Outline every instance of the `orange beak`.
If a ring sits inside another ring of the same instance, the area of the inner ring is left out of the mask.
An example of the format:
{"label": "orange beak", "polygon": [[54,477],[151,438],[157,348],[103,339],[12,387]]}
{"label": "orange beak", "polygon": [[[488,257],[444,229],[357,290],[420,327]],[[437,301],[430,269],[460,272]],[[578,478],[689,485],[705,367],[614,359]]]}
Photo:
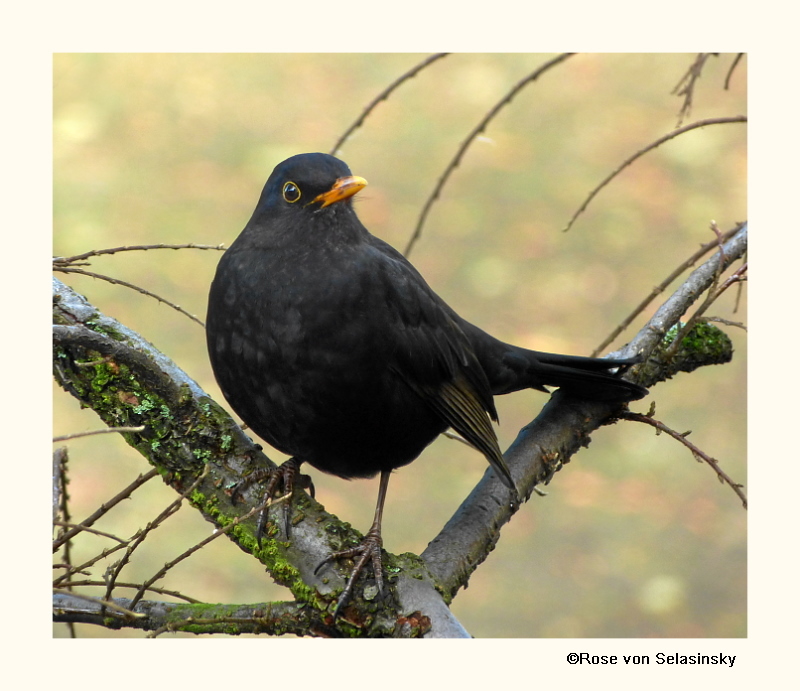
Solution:
{"label": "orange beak", "polygon": [[362,189],[368,184],[364,178],[357,176],[350,176],[337,179],[331,189],[319,195],[310,202],[315,203],[320,202],[322,208],[349,198],[354,195]]}

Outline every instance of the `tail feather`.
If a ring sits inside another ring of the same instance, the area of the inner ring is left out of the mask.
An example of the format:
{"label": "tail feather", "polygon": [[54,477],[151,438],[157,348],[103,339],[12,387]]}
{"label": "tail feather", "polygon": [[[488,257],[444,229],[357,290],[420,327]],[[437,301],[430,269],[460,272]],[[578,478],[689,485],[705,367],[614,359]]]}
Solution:
{"label": "tail feather", "polygon": [[[620,374],[628,367],[638,362],[638,358],[616,359],[594,358],[533,351],[504,343],[501,357],[491,360],[493,390],[495,394],[508,393],[526,388],[534,388],[547,391],[546,386],[562,388],[576,396],[592,400],[609,401],[629,401],[641,399],[648,394],[647,388],[621,378]],[[502,366],[494,366],[499,362]]]}
{"label": "tail feather", "polygon": [[539,363],[550,365],[558,365],[576,369],[594,371],[609,370],[610,368],[625,367],[636,364],[642,360],[638,358],[614,359],[599,358],[558,354],[520,349],[537,359]]}
{"label": "tail feather", "polygon": [[536,370],[535,379],[547,386],[562,388],[572,394],[587,399],[605,401],[628,401],[637,400],[647,395],[647,389],[609,372],[607,368],[631,363],[620,361],[616,362],[600,361],[604,368],[604,372],[596,362],[582,363],[577,367],[558,364],[551,364],[541,361]]}
{"label": "tail feather", "polygon": [[621,378],[620,374],[628,367],[639,362],[638,358],[617,359],[585,357],[535,351],[502,342],[454,314],[455,319],[469,339],[488,381],[493,395],[505,394],[528,388],[538,389],[547,392],[546,386],[563,388],[576,396],[594,400],[619,402],[637,400],[649,394],[646,388]]}

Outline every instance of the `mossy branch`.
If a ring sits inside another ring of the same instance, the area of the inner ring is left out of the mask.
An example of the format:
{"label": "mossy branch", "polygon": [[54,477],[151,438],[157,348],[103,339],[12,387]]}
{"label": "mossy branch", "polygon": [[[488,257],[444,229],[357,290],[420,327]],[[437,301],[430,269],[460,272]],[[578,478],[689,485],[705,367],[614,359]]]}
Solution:
{"label": "mossy branch", "polygon": [[151,637],[168,632],[188,632],[198,634],[219,634],[238,635],[247,633],[279,635],[289,633],[300,635],[317,635],[327,637],[342,636],[336,629],[325,625],[314,610],[295,602],[262,603],[250,605],[232,605],[193,603],[176,603],[143,600],[137,603],[125,598],[117,598],[112,602],[65,593],[55,593],[54,598],[54,621],[100,625],[112,629],[133,628],[152,632]]}
{"label": "mossy branch", "polygon": [[[233,543],[262,561],[276,582],[289,588],[297,604],[316,612],[320,626],[333,622],[330,612],[346,580],[336,569],[326,568],[317,576],[313,569],[332,551],[357,543],[362,537],[347,524],[340,521],[305,493],[297,492],[294,498],[291,541],[287,540],[278,521],[259,549],[255,537],[256,517],[245,516],[251,508],[260,505],[262,488],[256,483],[241,492],[242,502],[234,503],[230,496],[242,478],[272,463],[225,412],[190,377],[139,335],[94,308],[87,300],[59,281],[53,278],[53,372],[58,383],[85,406],[92,408],[108,426],[128,429],[121,436],[153,465],[166,483],[181,495],[191,489],[186,499],[218,528],[225,529]],[[419,600],[401,601],[392,620],[392,608],[382,608],[380,617],[373,613],[379,609],[375,603],[367,603],[364,614],[356,616],[357,607],[339,623],[339,629],[352,635],[383,636],[408,631],[397,622],[418,608]],[[428,603],[442,602],[422,568],[405,563],[405,573],[397,579],[416,577],[428,582]],[[448,610],[442,605],[442,628],[453,627]],[[389,556],[390,565],[401,558]]]}
{"label": "mossy branch", "polygon": [[[188,492],[187,499],[211,522],[224,529],[237,545],[263,562],[277,582],[290,588],[296,602],[268,605],[281,614],[273,628],[289,631],[287,617],[301,613],[296,625],[310,634],[330,635],[331,629],[345,635],[383,636],[420,634],[428,625],[410,626],[408,622],[430,622],[429,635],[452,636],[468,635],[445,607],[442,596],[449,602],[497,543],[501,527],[519,507],[497,501],[504,495],[488,472],[421,557],[388,555],[384,561],[400,605],[393,607],[357,599],[335,623],[330,614],[345,580],[335,569],[325,569],[318,577],[313,571],[329,552],[357,543],[361,536],[301,491],[294,496],[291,542],[287,540],[279,521],[259,550],[255,538],[255,518],[240,521],[261,499],[257,483],[243,491],[244,503],[234,504],[229,496],[242,478],[271,462],[234,422],[197,384],[139,335],[101,313],[64,284],[54,278],[54,343],[53,358],[54,374],[61,386],[113,427],[144,427],[143,431],[126,431],[122,437],[148,459],[166,482],[179,493]],[[676,352],[670,346],[669,330],[694,302],[719,278],[719,273],[747,250],[747,231],[744,225],[715,255],[693,273],[619,355],[643,354],[645,361],[626,375],[647,386],[703,365],[730,361],[731,341],[717,328],[701,322],[683,337]],[[522,495],[528,498],[536,485],[547,483],[599,426],[618,420],[621,406],[572,399],[557,391],[537,418],[525,427],[505,455]],[[217,623],[201,618],[208,631],[233,623],[227,610]],[[197,624],[196,613],[183,617],[187,627]],[[126,614],[133,626],[138,620]]]}

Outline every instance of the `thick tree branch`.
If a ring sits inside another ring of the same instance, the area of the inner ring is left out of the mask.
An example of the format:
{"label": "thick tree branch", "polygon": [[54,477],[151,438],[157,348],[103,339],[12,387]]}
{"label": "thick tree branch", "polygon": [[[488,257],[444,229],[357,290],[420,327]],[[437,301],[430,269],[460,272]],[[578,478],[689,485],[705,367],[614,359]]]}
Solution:
{"label": "thick tree branch", "polygon": [[[729,360],[732,350],[729,339],[718,329],[704,325],[714,336],[685,342],[685,347],[666,362],[664,356],[664,339],[668,331],[702,294],[714,284],[720,272],[745,253],[747,246],[747,228],[744,224],[737,233],[714,255],[690,275],[625,348],[613,354],[624,358],[639,354],[646,360],[626,376],[649,387],[672,376],[679,371],[691,371],[704,364],[717,364]],[[600,426],[614,421],[622,409],[621,405],[577,400],[557,390],[537,418],[523,429],[504,455],[522,497],[529,498],[536,484],[547,484],[555,473],[583,446],[588,446],[590,434]],[[438,535],[431,542],[421,555],[449,603],[459,588],[465,586],[473,570],[487,557],[499,538],[500,529],[518,508],[505,499],[509,494],[488,468],[482,479]]]}
{"label": "thick tree branch", "polygon": [[662,305],[644,327],[631,341],[623,352],[651,354],[669,330],[697,300],[701,294],[710,288],[719,277],[720,272],[730,267],[732,263],[743,257],[747,250],[748,238],[748,227],[745,222],[733,237],[722,245],[721,251],[717,252],[703,264],[692,272],[683,284]]}
{"label": "thick tree branch", "polygon": [[182,631],[199,634],[222,633],[233,635],[248,633],[315,635],[330,637],[342,636],[336,629],[325,624],[318,611],[294,602],[265,603],[252,605],[214,605],[149,601],[144,600],[137,603],[125,598],[116,598],[112,602],[65,593],[54,593],[54,622],[86,623],[104,626],[111,629],[132,628],[158,633]]}
{"label": "thick tree branch", "polygon": [[[342,632],[329,624],[319,611],[295,602],[260,603],[249,605],[210,605],[199,603],[179,603],[155,601],[142,601],[135,603],[125,597],[108,601],[67,593],[54,593],[54,621],[64,623],[88,623],[113,629],[132,628],[151,632],[153,637],[162,633],[182,631],[197,634],[216,634],[238,635],[247,633],[278,635],[289,634],[325,637],[343,637]],[[430,628],[430,620],[417,612],[398,620],[399,634],[405,637],[418,637]]]}
{"label": "thick tree branch", "polygon": [[[144,431],[126,431],[122,436],[157,468],[165,482],[181,494],[199,478],[206,466],[209,471],[187,498],[214,525],[224,528],[261,503],[261,488],[255,483],[242,491],[243,502],[234,504],[229,496],[242,478],[272,463],[224,411],[184,372],[135,332],[103,314],[57,279],[53,279],[54,376],[63,388],[96,412],[109,427],[144,427]],[[255,538],[255,518],[230,528],[229,539],[264,563],[277,583],[288,586],[298,603],[316,610],[334,624],[329,612],[346,580],[333,566],[316,575],[314,569],[329,553],[357,543],[361,536],[330,514],[307,494],[297,491],[292,506],[294,513],[290,542],[284,534],[281,520],[259,550]],[[401,569],[394,583],[400,600],[394,620],[385,615],[393,608],[382,608],[382,616],[358,615],[358,608],[347,608],[343,619],[351,635],[409,635],[410,629],[402,622],[424,606],[431,614],[435,636],[465,632],[443,604],[423,566],[389,555],[389,562]]]}

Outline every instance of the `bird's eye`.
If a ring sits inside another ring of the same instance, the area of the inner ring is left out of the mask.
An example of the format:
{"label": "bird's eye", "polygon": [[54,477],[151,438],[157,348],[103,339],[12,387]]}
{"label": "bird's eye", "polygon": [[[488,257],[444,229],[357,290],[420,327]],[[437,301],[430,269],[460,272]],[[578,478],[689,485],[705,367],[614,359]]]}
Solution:
{"label": "bird's eye", "polygon": [[283,189],[283,198],[289,203],[294,203],[298,201],[301,196],[301,192],[298,186],[293,182],[289,181],[284,184]]}

